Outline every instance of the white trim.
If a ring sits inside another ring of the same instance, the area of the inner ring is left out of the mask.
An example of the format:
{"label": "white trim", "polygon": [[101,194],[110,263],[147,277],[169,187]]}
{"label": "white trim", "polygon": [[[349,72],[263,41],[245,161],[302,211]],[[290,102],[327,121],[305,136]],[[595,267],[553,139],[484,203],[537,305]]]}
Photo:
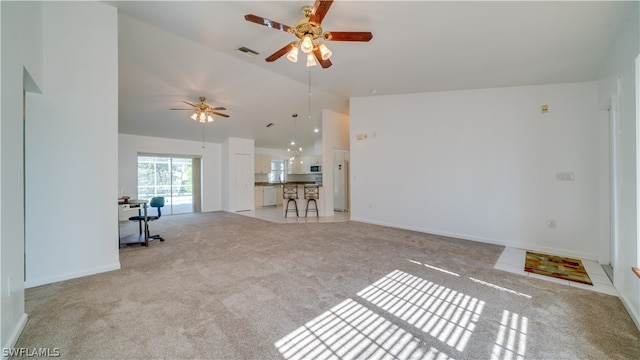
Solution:
{"label": "white trim", "polygon": [[[48,284],[82,277],[101,273],[116,270],[120,270],[121,266],[120,261],[116,263],[111,265],[88,269],[84,271],[46,278],[42,278],[34,281],[27,281],[24,285],[26,289]],[[115,240],[114,245],[115,247]]]}
{"label": "white trim", "polygon": [[[3,344],[3,349],[13,348],[17,342],[17,341],[28,321],[28,317],[26,313],[23,313],[12,332],[8,339],[6,344]],[[4,351],[3,354],[2,359],[8,359],[4,355]]]}

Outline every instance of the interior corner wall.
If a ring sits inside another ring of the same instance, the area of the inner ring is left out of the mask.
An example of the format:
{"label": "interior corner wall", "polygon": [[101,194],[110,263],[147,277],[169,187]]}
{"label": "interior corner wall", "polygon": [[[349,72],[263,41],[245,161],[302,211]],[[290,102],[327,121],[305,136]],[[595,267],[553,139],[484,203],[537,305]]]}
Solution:
{"label": "interior corner wall", "polygon": [[118,76],[117,9],[99,2],[43,2],[43,80],[42,95],[28,95],[27,100],[27,114],[25,122],[25,287],[31,287],[120,268],[119,257],[117,211],[118,183],[117,129],[118,125]]}
{"label": "interior corner wall", "polygon": [[[23,89],[41,85],[43,80],[42,67],[43,60],[42,49],[42,2],[14,2],[0,1],[0,45],[0,76],[1,80],[0,93],[0,297],[0,347],[7,348],[14,346],[27,320],[25,309],[24,286],[24,215],[23,130]],[[23,84],[25,76],[29,78],[30,84]]]}
{"label": "interior corner wall", "polygon": [[618,218],[617,222],[618,244],[614,259],[614,284],[623,303],[640,329],[640,281],[631,270],[631,266],[640,266],[638,217],[639,217],[638,203],[639,191],[638,177],[640,158],[638,154],[640,131],[638,127],[640,116],[637,111],[640,94],[637,93],[635,61],[640,54],[640,3],[635,2],[635,11],[631,12],[624,31],[618,38],[612,49],[599,81],[599,101],[608,106],[607,100],[613,93],[617,93],[618,105],[618,122],[617,146],[618,158],[617,187],[619,203],[617,209]]}
{"label": "interior corner wall", "polygon": [[[118,189],[124,189],[124,195],[128,195],[133,198],[137,197],[137,157],[139,153],[163,154],[170,155],[201,156],[201,165],[202,169],[201,178],[202,212],[218,211],[222,210],[221,189],[221,159],[222,145],[214,143],[205,143],[204,148],[202,142],[123,134],[119,134],[119,159],[118,164],[119,170]],[[119,220],[126,220],[125,216]]]}
{"label": "interior corner wall", "polygon": [[[597,258],[598,240],[598,180],[597,143],[598,115],[596,82],[578,83],[351,98],[351,134],[367,134],[367,140],[351,140],[351,220],[366,222],[436,234],[590,259]],[[571,181],[558,181],[558,173],[573,177]],[[541,105],[548,105],[549,113],[541,113]]]}
{"label": "interior corner wall", "polygon": [[334,173],[333,169],[334,163],[334,149],[349,150],[350,145],[349,141],[350,133],[349,117],[323,108],[322,115],[322,155],[323,185],[320,190],[321,202],[324,206],[320,211],[320,216],[330,216],[334,215],[334,199],[332,190],[334,185]]}

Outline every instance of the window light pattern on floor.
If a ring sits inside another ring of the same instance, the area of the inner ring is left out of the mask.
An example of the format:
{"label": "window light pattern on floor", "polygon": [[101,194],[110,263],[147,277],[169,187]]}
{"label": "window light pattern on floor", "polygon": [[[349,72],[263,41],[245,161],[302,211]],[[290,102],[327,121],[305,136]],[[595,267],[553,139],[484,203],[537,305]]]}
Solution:
{"label": "window light pattern on floor", "polygon": [[528,318],[508,311],[504,309],[499,330],[497,335],[496,340],[490,360],[524,360],[525,351],[528,326]]}
{"label": "window light pattern on floor", "polygon": [[484,306],[485,302],[473,297],[398,270],[396,270],[358,293],[364,299],[434,337],[461,352],[464,350],[475,328]]}
{"label": "window light pattern on floor", "polygon": [[432,347],[426,348],[420,339],[416,338],[412,334],[362,305],[352,299],[347,299],[283,338],[277,341],[275,345],[285,359],[407,359],[446,360],[450,359],[447,355]]}

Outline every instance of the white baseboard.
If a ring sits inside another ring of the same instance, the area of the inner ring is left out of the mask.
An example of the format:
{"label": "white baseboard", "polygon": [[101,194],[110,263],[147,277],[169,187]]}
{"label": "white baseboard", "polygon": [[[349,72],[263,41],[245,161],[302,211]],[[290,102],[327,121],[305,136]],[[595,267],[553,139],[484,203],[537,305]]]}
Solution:
{"label": "white baseboard", "polygon": [[[11,333],[11,336],[7,339],[7,343],[3,345],[3,349],[9,349],[14,347],[18,339],[25,327],[28,320],[27,314],[25,312],[20,318],[16,325]],[[5,355],[4,350],[2,354],[2,359],[8,359]]]}
{"label": "white baseboard", "polygon": [[34,287],[77,278],[96,274],[121,269],[121,265],[118,260],[117,263],[100,267],[92,268],[81,272],[65,274],[55,276],[51,277],[38,279],[34,280],[28,280],[24,282],[25,289]]}
{"label": "white baseboard", "polygon": [[623,305],[630,315],[635,324],[638,329],[639,331],[640,329],[640,313],[638,313],[637,309],[635,309],[631,306],[631,302],[629,302],[624,294],[619,291],[619,297],[622,301]]}

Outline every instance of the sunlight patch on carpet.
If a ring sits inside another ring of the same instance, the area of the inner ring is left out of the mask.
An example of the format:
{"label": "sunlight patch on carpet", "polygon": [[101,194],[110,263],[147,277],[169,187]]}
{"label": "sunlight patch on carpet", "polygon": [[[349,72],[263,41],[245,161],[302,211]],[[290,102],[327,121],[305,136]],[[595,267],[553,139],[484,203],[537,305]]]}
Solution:
{"label": "sunlight patch on carpet", "polygon": [[557,256],[534,252],[528,251],[526,253],[525,266],[524,270],[532,273],[591,285],[593,284],[584,267],[581,260],[570,258]]}
{"label": "sunlight patch on carpet", "polygon": [[448,355],[433,347],[425,348],[421,340],[406,330],[396,325],[362,305],[352,299],[347,299],[276,342],[274,344],[285,359],[406,359],[443,360],[451,359]]}

